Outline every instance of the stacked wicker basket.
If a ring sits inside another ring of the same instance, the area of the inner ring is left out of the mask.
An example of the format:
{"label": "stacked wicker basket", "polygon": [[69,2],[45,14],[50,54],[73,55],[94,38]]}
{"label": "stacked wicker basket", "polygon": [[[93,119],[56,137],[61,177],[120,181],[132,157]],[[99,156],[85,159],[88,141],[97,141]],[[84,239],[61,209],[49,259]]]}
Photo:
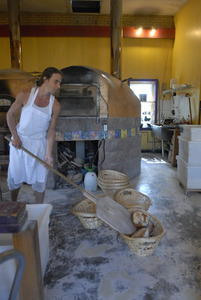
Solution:
{"label": "stacked wicker basket", "polygon": [[98,175],[98,184],[101,189],[105,195],[110,196],[108,197],[114,198],[115,194],[120,190],[126,188],[130,186],[130,184],[128,176],[122,173],[112,170],[101,170]]}
{"label": "stacked wicker basket", "polygon": [[[149,237],[135,238],[121,233],[122,238],[123,238],[132,252],[138,255],[145,256],[152,255],[155,251],[158,245],[165,234],[164,228],[161,222],[154,216],[147,211],[152,203],[151,199],[146,195],[134,189],[130,188],[130,184],[129,179],[125,174],[121,173],[111,170],[101,170],[98,175],[98,184],[104,194],[98,195],[100,197],[106,195],[112,198],[131,212],[131,214],[137,211],[141,212],[146,215],[150,222],[154,225],[154,229],[152,233]],[[96,215],[96,205],[92,201],[88,199],[84,199],[73,207],[72,213],[76,215],[80,220],[85,228],[90,229],[97,228],[103,224],[103,221],[99,219]]]}

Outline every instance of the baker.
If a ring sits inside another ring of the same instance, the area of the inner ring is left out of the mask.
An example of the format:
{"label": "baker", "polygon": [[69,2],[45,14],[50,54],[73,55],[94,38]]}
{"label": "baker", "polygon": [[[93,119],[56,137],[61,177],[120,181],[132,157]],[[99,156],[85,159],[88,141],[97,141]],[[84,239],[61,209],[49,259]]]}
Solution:
{"label": "baker", "polygon": [[[7,181],[11,196],[11,201],[17,201],[18,194],[21,186],[24,183],[31,185],[35,196],[35,203],[43,203],[44,199],[45,191],[48,169],[43,165],[24,151],[19,149],[21,145],[28,150],[53,167],[53,157],[52,152],[55,139],[57,119],[60,112],[60,104],[55,98],[55,94],[60,87],[62,76],[61,71],[53,67],[49,67],[43,71],[37,87],[35,87],[21,91],[7,113],[7,123],[12,135],[12,143],[10,143],[10,149],[8,173]],[[20,119],[18,124],[16,126],[16,118],[20,115]]]}

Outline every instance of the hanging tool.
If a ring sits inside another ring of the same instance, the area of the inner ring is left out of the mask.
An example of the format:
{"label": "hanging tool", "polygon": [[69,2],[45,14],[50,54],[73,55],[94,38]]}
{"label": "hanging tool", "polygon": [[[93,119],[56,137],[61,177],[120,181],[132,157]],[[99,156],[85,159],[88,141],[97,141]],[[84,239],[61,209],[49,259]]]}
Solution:
{"label": "hanging tool", "polygon": [[192,118],[191,105],[190,94],[188,93],[187,92],[186,97],[188,97],[189,105],[189,114],[190,118],[189,123],[192,124]]}

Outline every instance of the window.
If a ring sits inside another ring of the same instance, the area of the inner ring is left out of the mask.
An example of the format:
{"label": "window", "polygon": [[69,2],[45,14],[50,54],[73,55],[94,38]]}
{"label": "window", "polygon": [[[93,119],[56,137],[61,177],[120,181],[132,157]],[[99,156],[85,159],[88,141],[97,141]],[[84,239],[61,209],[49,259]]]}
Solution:
{"label": "window", "polygon": [[128,80],[128,84],[135,94],[139,99],[141,103],[141,121],[142,127],[147,127],[150,125],[148,124],[153,124],[156,122],[157,108],[157,100],[158,84],[158,80],[156,79],[135,79],[129,78]]}

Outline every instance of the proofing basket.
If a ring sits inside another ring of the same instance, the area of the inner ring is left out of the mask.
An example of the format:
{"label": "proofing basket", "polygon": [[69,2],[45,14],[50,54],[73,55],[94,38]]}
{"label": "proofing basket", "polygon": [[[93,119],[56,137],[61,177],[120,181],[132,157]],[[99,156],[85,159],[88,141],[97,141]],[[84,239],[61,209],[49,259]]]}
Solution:
{"label": "proofing basket", "polygon": [[126,188],[130,186],[130,184],[128,176],[122,173],[112,170],[101,170],[98,175],[98,186],[100,187],[104,194],[110,197],[114,198],[114,195],[120,190]]}
{"label": "proofing basket", "polygon": [[114,199],[120,204],[131,211],[131,212],[137,209],[142,209],[148,211],[149,208],[152,203],[151,199],[146,195],[134,189],[130,188],[126,188],[119,191],[115,194]]}
{"label": "proofing basket", "polygon": [[144,210],[135,210],[141,212],[142,212],[149,217],[150,221],[154,224],[154,229],[152,234],[151,237],[145,238],[132,238],[126,235],[122,234],[120,234],[125,241],[132,252],[138,255],[143,256],[148,256],[154,254],[155,251],[162,238],[163,238],[165,234],[165,230],[162,224],[156,217]]}
{"label": "proofing basket", "polygon": [[128,176],[122,173],[112,170],[101,170],[98,175],[98,179],[104,184],[113,183],[111,184],[118,183],[129,182],[129,180]]}
{"label": "proofing basket", "polygon": [[[87,198],[85,198],[85,199],[76,204],[73,208],[72,211],[73,214],[78,217],[85,229],[94,229],[99,227],[103,225],[103,221],[99,219],[96,215],[96,205],[92,201]],[[99,197],[104,195],[98,195],[98,197]]]}

